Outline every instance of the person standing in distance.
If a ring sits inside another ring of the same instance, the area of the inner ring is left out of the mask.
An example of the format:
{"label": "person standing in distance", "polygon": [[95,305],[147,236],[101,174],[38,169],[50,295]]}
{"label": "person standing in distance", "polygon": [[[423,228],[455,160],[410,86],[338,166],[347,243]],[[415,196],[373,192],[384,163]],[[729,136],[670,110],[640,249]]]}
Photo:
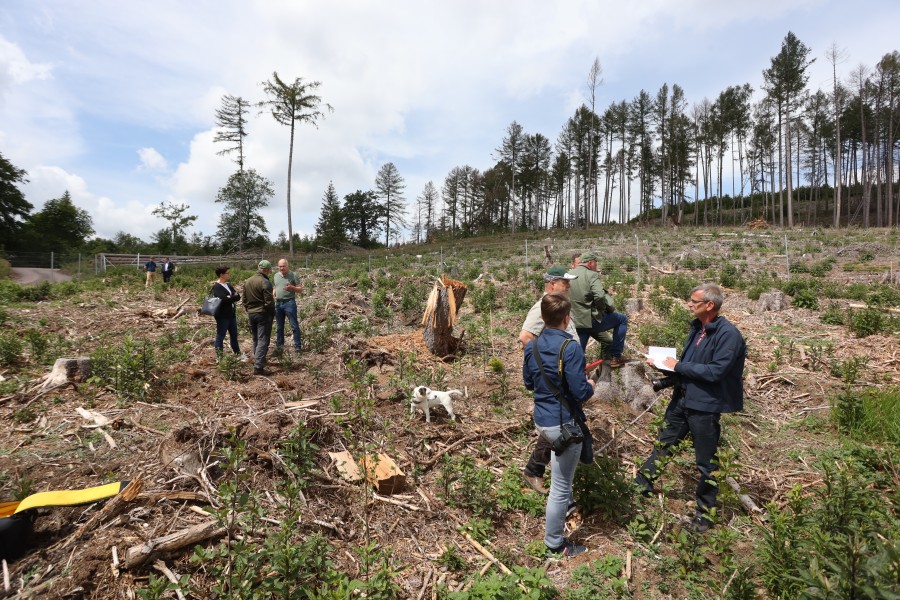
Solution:
{"label": "person standing in distance", "polygon": [[157,268],[157,264],[154,259],[156,257],[151,256],[144,266],[144,270],[146,271],[146,275],[145,288],[149,288],[153,283],[155,277],[155,273]]}
{"label": "person standing in distance", "polygon": [[174,272],[174,263],[172,263],[168,257],[163,258],[162,268],[163,282],[168,283],[171,277]]}
{"label": "person standing in distance", "polygon": [[274,288],[269,278],[272,268],[270,261],[262,259],[258,264],[258,272],[244,282],[244,289],[243,302],[248,314],[249,323],[252,335],[254,363],[254,375],[272,375],[266,368],[267,356],[275,313]]}
{"label": "person standing in distance", "polygon": [[296,293],[303,291],[296,274],[290,270],[288,260],[283,258],[278,261],[277,266],[278,270],[274,276],[275,319],[276,333],[276,352],[280,353],[283,349],[284,342],[285,316],[289,320],[292,331],[294,352],[299,354],[302,346],[302,339],[297,316]]}
{"label": "person standing in distance", "polygon": [[712,527],[713,523],[710,513],[715,507],[718,488],[713,473],[718,467],[716,456],[720,435],[720,417],[722,413],[736,412],[743,409],[743,373],[746,354],[746,344],[739,330],[730,322],[719,314],[724,298],[721,288],[714,284],[703,284],[692,288],[687,304],[694,317],[679,361],[669,356],[662,365],[675,373],[672,399],[666,409],[664,425],[659,433],[658,443],[634,480],[644,495],[652,494],[659,461],[669,455],[674,447],[690,433],[695,447],[695,461],[700,474],[696,492],[696,515],[692,523],[694,530],[701,533]]}

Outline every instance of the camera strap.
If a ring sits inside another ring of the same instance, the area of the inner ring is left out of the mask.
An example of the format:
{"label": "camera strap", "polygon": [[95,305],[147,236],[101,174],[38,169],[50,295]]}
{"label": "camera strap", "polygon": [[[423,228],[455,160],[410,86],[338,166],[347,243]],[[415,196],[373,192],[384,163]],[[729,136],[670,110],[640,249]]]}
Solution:
{"label": "camera strap", "polygon": [[[533,354],[536,363],[547,386],[560,403],[560,425],[562,425],[562,406],[565,405],[576,422],[580,422],[579,416],[573,411],[571,405],[560,390],[548,377],[545,371],[538,347],[538,339],[534,340],[533,349]],[[561,346],[558,355],[558,375],[563,386],[568,387],[565,383],[565,378],[563,372],[564,351],[567,345],[574,340],[566,339]]]}

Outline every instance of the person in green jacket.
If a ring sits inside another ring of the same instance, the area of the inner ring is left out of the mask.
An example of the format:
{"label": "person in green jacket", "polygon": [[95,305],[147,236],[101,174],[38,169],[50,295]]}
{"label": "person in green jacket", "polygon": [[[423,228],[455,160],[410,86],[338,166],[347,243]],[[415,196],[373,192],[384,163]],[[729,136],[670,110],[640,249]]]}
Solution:
{"label": "person in green jacket", "polygon": [[601,342],[600,331],[613,330],[613,342],[610,349],[612,357],[607,363],[614,369],[622,366],[629,361],[623,355],[628,319],[624,313],[616,312],[613,299],[603,287],[597,269],[597,256],[592,252],[587,252],[581,255],[579,264],[569,272],[578,277],[571,282],[570,297],[572,304],[571,312],[583,351],[591,336]]}
{"label": "person in green jacket", "polygon": [[254,363],[254,375],[272,375],[265,368],[275,314],[274,289],[269,277],[273,268],[269,260],[261,260],[258,264],[258,272],[244,282],[243,303],[248,314],[248,318],[252,335]]}

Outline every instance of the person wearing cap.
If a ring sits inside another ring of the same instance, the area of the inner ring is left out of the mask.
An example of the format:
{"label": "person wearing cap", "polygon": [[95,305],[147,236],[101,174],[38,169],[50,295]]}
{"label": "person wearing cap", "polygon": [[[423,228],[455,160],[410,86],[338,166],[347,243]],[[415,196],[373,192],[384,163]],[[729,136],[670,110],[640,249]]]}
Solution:
{"label": "person wearing cap", "polygon": [[288,260],[283,258],[278,261],[277,270],[273,279],[275,304],[276,352],[282,352],[284,343],[285,317],[289,320],[291,326],[295,353],[299,354],[302,346],[301,333],[298,322],[297,313],[297,306],[295,296],[295,292],[302,292],[302,288],[296,274],[290,270]]}
{"label": "person wearing cap", "polygon": [[[600,343],[600,356],[604,361],[608,361],[612,358],[611,349],[613,341],[613,336],[611,330],[605,330],[596,333],[593,337]],[[582,253],[580,252],[575,252],[572,256],[572,260],[570,266],[570,272],[580,265]]]}
{"label": "person wearing cap", "polygon": [[597,256],[592,252],[586,252],[581,255],[579,264],[569,272],[578,277],[572,284],[570,294],[572,305],[572,315],[583,351],[590,337],[594,337],[600,343],[599,332],[613,330],[613,341],[610,350],[612,357],[607,363],[614,369],[622,366],[629,361],[623,356],[628,320],[626,314],[615,312],[612,299],[602,285],[597,269]]}
{"label": "person wearing cap", "polygon": [[[546,294],[557,293],[568,296],[570,288],[570,281],[578,277],[566,272],[565,267],[555,266],[547,270],[543,277],[544,283],[544,294],[530,309],[521,328],[519,339],[523,349],[532,340],[541,334],[545,327],[544,321],[541,315],[541,301]],[[539,493],[546,495],[547,491],[543,484],[546,465],[550,463],[551,457],[551,445],[544,437],[539,435],[536,446],[522,472],[526,484]],[[577,339],[577,332],[571,319],[567,323],[566,331],[573,339]]]}
{"label": "person wearing cap", "polygon": [[254,375],[272,375],[265,368],[275,314],[274,288],[269,278],[272,268],[270,261],[262,259],[258,264],[258,272],[244,282],[243,304],[248,314],[249,323],[252,335],[254,363]]}

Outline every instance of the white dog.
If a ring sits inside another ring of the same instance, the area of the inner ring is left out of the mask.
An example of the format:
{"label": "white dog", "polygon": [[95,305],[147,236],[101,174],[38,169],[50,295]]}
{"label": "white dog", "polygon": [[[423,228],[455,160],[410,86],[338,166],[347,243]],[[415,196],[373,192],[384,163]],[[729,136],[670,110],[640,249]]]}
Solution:
{"label": "white dog", "polygon": [[412,396],[410,402],[410,415],[413,415],[416,406],[424,411],[426,418],[426,422],[430,422],[430,409],[439,406],[443,406],[447,412],[451,420],[455,420],[455,415],[453,410],[451,396],[454,395],[464,395],[461,391],[456,389],[444,391],[433,390],[425,386],[418,386],[413,389]]}

